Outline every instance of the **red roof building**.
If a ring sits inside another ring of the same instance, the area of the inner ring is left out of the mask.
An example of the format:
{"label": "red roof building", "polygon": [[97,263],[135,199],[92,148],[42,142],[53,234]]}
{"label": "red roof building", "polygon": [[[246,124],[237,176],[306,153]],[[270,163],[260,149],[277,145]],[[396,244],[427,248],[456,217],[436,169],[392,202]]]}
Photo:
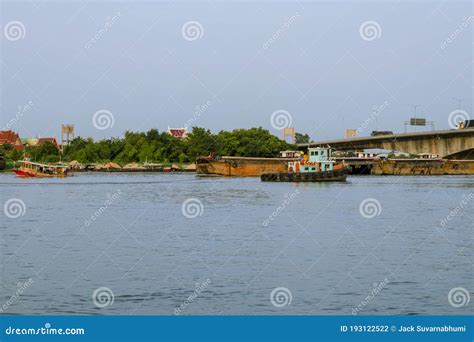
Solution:
{"label": "red roof building", "polygon": [[187,137],[188,133],[188,132],[186,128],[169,128],[168,126],[168,131],[166,132],[170,135],[175,137],[179,139],[183,139]]}
{"label": "red roof building", "polygon": [[56,138],[52,137],[47,137],[45,138],[33,138],[25,139],[25,141],[24,142],[26,146],[31,147],[38,147],[42,146],[45,142],[48,142],[52,144],[57,148],[58,148],[59,150],[60,146],[57,141]]}
{"label": "red roof building", "polygon": [[7,131],[0,131],[0,145],[8,144],[12,145],[15,150],[22,150],[25,148],[24,147],[18,134],[19,133],[9,130]]}
{"label": "red roof building", "polygon": [[41,146],[43,143],[48,142],[52,143],[55,147],[59,149],[59,144],[57,142],[56,138],[52,137],[48,138],[38,138],[38,141],[37,146]]}

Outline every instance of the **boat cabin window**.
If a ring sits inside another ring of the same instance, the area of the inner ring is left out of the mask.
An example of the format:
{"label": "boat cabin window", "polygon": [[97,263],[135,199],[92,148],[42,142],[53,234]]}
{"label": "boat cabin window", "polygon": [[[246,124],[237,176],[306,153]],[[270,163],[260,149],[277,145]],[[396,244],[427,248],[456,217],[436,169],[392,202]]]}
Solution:
{"label": "boat cabin window", "polygon": [[312,167],[312,171],[315,171],[315,167]]}
{"label": "boat cabin window", "polygon": [[310,169],[307,167],[305,167],[305,171],[308,171]]}

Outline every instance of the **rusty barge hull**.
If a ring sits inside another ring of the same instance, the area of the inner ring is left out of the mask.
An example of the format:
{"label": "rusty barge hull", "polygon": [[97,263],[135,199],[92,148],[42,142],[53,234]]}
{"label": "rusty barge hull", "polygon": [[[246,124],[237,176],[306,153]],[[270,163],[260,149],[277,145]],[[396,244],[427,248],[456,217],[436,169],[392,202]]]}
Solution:
{"label": "rusty barge hull", "polygon": [[382,160],[378,161],[373,164],[371,174],[374,175],[474,175],[474,160],[448,160],[444,159],[430,160],[397,159],[390,159],[388,160]]}
{"label": "rusty barge hull", "polygon": [[218,160],[212,160],[198,159],[196,163],[196,171],[198,175],[213,175],[241,177],[259,177],[265,173],[280,173],[287,172],[288,164],[289,161],[295,161],[299,158],[264,158],[242,157],[232,157],[222,157]]}

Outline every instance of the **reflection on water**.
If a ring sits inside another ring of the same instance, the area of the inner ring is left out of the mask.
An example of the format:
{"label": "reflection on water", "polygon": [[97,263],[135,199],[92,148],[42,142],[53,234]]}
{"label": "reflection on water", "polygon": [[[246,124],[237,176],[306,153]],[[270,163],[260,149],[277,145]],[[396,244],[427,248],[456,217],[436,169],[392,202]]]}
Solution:
{"label": "reflection on water", "polygon": [[[439,177],[349,177],[348,182],[328,184],[262,183],[256,178],[200,178],[190,174],[80,174],[64,179],[18,179],[8,174],[0,174],[2,206],[10,198],[20,198],[25,204],[24,215],[17,218],[1,217],[1,304],[7,303],[3,312],[10,314],[173,314],[176,308],[182,308],[181,314],[351,314],[356,307],[359,314],[469,314],[469,305],[456,309],[448,303],[448,292],[457,286],[472,290],[472,203],[459,204],[474,191],[474,178],[461,176]],[[366,199],[375,199],[381,205],[373,219],[361,215],[359,205]],[[281,307],[272,304],[270,293],[278,287],[285,288],[291,296]],[[194,198],[198,211],[194,219],[183,215],[183,202]],[[105,306],[101,308],[94,304],[93,292],[102,287],[107,288],[111,297],[101,297]],[[18,285],[30,279],[34,282],[17,297]],[[444,227],[439,222],[449,216]],[[267,225],[261,224],[270,217]]]}

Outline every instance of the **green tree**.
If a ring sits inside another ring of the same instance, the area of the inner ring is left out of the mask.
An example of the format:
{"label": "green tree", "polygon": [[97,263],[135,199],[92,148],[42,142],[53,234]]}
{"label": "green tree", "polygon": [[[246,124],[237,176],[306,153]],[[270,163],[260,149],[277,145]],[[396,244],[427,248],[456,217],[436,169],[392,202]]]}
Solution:
{"label": "green tree", "polygon": [[39,146],[27,147],[26,153],[32,160],[40,162],[55,162],[59,161],[60,157],[60,152],[56,145],[48,141],[46,141]]}
{"label": "green tree", "polygon": [[185,141],[185,145],[187,148],[187,155],[191,160],[195,160],[197,156],[208,155],[211,153],[215,153],[217,146],[216,142],[216,138],[210,131],[210,130],[198,127],[193,127],[191,132]]}
{"label": "green tree", "polygon": [[[91,138],[76,137],[64,150],[63,159],[67,161],[77,160],[82,163],[99,163],[109,161],[113,161],[123,164],[134,162],[147,162],[184,163],[194,161],[197,156],[210,154],[238,156],[269,157],[277,156],[279,151],[294,148],[294,147],[279,139],[263,128],[237,129],[230,132],[224,130],[214,135],[209,129],[194,127],[186,139],[179,139],[168,134],[151,128],[148,132],[138,132],[126,131],[123,138],[112,138],[95,141]],[[50,155],[52,151],[35,151],[35,157],[44,158]]]}
{"label": "green tree", "polygon": [[260,128],[243,129],[239,129],[229,132],[221,131],[217,136],[218,145],[220,148],[219,154],[223,155],[257,157],[273,157],[278,156],[279,151],[291,148],[291,146],[270,133],[267,129]]}
{"label": "green tree", "polygon": [[295,139],[297,144],[305,144],[310,142],[310,136],[307,134],[295,133]]}

